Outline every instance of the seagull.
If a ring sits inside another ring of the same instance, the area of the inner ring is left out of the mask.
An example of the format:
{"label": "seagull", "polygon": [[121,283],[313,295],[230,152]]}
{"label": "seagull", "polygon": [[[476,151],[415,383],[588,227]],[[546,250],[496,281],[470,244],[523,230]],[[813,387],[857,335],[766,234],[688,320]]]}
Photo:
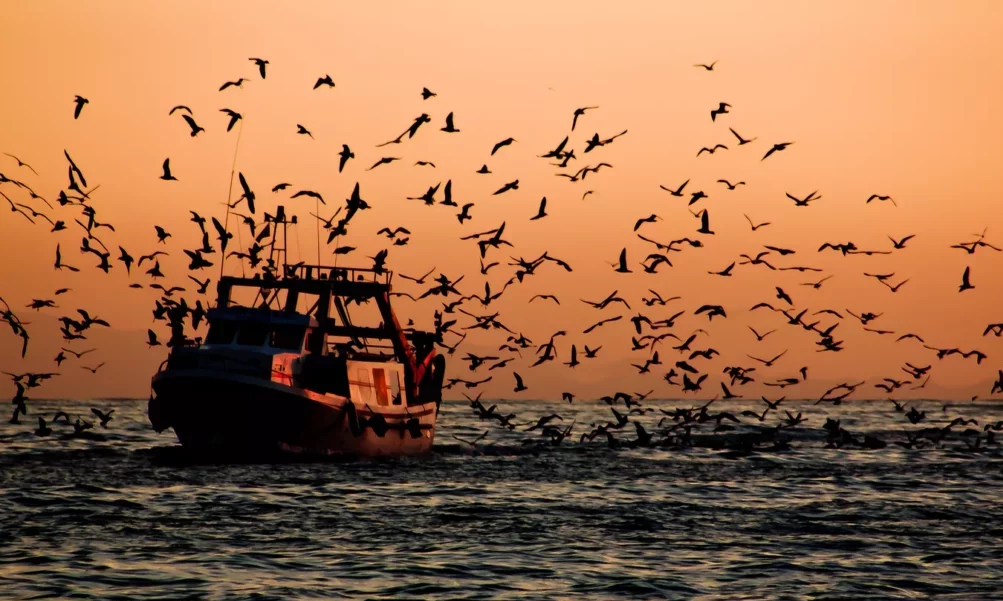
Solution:
{"label": "seagull", "polygon": [[571,131],[574,131],[579,117],[584,115],[587,110],[591,110],[599,108],[598,106],[590,106],[578,108],[574,111],[573,120]]}
{"label": "seagull", "polygon": [[514,138],[510,137],[499,142],[494,145],[490,154],[493,156],[499,149],[509,145],[516,141]]}
{"label": "seagull", "polygon": [[194,120],[192,116],[188,115],[182,115],[183,118],[189,126],[191,130],[190,135],[195,138],[199,132],[205,131],[204,128],[200,127]]}
{"label": "seagull", "polygon": [[445,122],[445,126],[439,130],[449,133],[457,133],[461,131],[454,127],[453,120],[453,112],[450,112],[446,117]]}
{"label": "seagull", "polygon": [[547,201],[546,197],[543,197],[539,206],[538,213],[534,216],[529,219],[532,220],[538,220],[549,215],[546,212],[546,207]]}
{"label": "seagull", "polygon": [[223,84],[219,89],[219,91],[223,91],[230,87],[242,87],[243,83],[249,80],[244,78],[240,78],[235,81],[228,81]]}
{"label": "seagull", "polygon": [[330,88],[335,88],[335,83],[329,74],[324,76],[318,79],[313,87],[314,91],[322,85],[326,85]]}
{"label": "seagull", "polygon": [[349,159],[355,158],[355,155],[347,144],[343,144],[341,152],[339,154],[340,158],[339,165],[339,173],[341,173],[345,165]]}
{"label": "seagull", "polygon": [[784,142],[775,144],[768,150],[761,160],[763,161],[770,156],[776,152],[782,151],[786,149],[790,145],[795,142]]}
{"label": "seagull", "polygon": [[959,292],[963,292],[967,290],[973,289],[976,287],[970,283],[970,267],[966,267],[962,277],[962,283],[959,287]]}
{"label": "seagull", "polygon": [[13,154],[7,153],[3,153],[7,156],[13,159],[18,163],[18,167],[25,167],[33,172],[36,176],[38,175],[37,171],[29,165],[21,160]]}
{"label": "seagull", "polygon": [[112,414],[116,411],[113,409],[106,411],[108,412],[103,412],[96,408],[91,408],[91,412],[100,420],[100,424],[102,428],[106,428],[109,421],[113,419]]}
{"label": "seagull", "polygon": [[718,149],[728,149],[727,145],[721,144],[717,144],[712,147],[703,147],[698,151],[697,156],[698,157],[705,152],[712,154]]}
{"label": "seagull", "polygon": [[897,207],[897,204],[891,196],[884,195],[872,194],[866,201],[866,203],[870,203],[874,200],[885,201],[890,201],[893,205]]}
{"label": "seagull", "polygon": [[74,98],[75,107],[74,112],[74,120],[78,119],[80,115],[84,105],[89,103],[89,100],[77,94]]}
{"label": "seagull", "polygon": [[727,109],[731,107],[731,105],[723,102],[720,102],[717,109],[711,110],[710,113],[712,121],[716,121],[716,116],[722,114],[728,114],[729,111]]}
{"label": "seagull", "polygon": [[737,138],[739,146],[750,143],[756,140],[758,138],[745,139],[733,129],[729,127],[729,131]]}
{"label": "seagull", "polygon": [[520,392],[524,391],[528,389],[524,384],[522,377],[516,372],[512,372],[516,382],[516,387],[512,390],[515,392]]}
{"label": "seagull", "polygon": [[367,171],[372,170],[380,166],[380,165],[389,164],[394,161],[399,160],[399,157],[384,157],[380,159],[369,168],[368,167]]}
{"label": "seagull", "polygon": [[236,123],[241,119],[242,119],[242,115],[228,108],[224,108],[219,111],[227,114],[230,118],[226,130],[228,132],[230,132]]}
{"label": "seagull", "polygon": [[631,270],[627,267],[626,248],[624,248],[621,252],[617,263],[611,264],[615,267],[614,271],[621,273],[631,273]]}
{"label": "seagull", "polygon": [[162,168],[163,168],[163,175],[159,178],[166,181],[178,181],[177,178],[172,175],[170,168],[170,159],[168,158],[164,160]]}
{"label": "seagull", "polygon": [[254,62],[258,68],[261,78],[264,79],[266,78],[266,66],[270,61],[259,58],[250,58],[247,60]]}

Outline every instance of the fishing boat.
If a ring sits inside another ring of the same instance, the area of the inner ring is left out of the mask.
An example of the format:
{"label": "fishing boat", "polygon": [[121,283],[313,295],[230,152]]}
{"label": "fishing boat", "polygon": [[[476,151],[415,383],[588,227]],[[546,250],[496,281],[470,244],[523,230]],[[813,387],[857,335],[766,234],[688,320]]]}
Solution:
{"label": "fishing boat", "polygon": [[[392,273],[386,270],[283,263],[281,272],[250,277],[224,276],[218,281],[215,307],[207,311],[208,332],[204,339],[173,343],[167,359],[153,377],[148,411],[151,424],[159,432],[172,428],[182,446],[195,452],[237,454],[280,451],[345,456],[395,456],[421,454],[432,448],[446,362],[435,350],[435,334],[401,327],[390,304]],[[360,313],[369,313],[370,323],[356,323]],[[240,295],[254,299],[245,305],[237,301]]]}

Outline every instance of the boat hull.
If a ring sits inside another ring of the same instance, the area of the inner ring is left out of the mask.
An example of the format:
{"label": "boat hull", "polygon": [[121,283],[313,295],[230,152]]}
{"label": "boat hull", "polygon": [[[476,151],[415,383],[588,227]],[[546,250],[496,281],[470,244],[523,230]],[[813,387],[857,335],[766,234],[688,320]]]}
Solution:
{"label": "boat hull", "polygon": [[154,393],[149,402],[149,417],[155,429],[161,431],[172,428],[184,448],[199,453],[235,455],[281,452],[372,457],[413,455],[427,452],[433,445],[437,404],[375,406],[357,403],[343,397],[325,395],[275,382],[205,369],[185,369],[160,372],[151,380]]}

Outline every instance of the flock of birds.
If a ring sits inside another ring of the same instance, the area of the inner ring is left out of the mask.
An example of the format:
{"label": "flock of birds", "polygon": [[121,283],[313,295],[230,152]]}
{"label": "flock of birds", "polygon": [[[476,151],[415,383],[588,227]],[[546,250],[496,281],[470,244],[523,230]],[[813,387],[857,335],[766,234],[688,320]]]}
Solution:
{"label": "flock of birds", "polygon": [[[684,335],[674,331],[677,320],[687,315],[731,320],[725,306],[707,303],[689,310],[666,308],[681,299],[650,289],[641,299],[624,298],[615,290],[597,299],[580,299],[600,316],[575,336],[583,336],[617,322],[630,323],[628,348],[640,358],[630,364],[645,378],[661,367],[663,381],[683,395],[705,391],[711,371],[722,369],[718,397],[699,406],[658,409],[663,415],[651,433],[638,419],[657,410],[644,404],[651,393],[617,392],[595,400],[610,405],[611,421],[592,424],[578,439],[584,444],[599,437],[612,447],[661,445],[676,448],[702,443],[693,432],[728,436],[713,439],[740,450],[788,448],[784,434],[803,427],[806,419],[784,398],[762,398],[762,411],[711,411],[714,401],[742,398],[741,387],[756,381],[779,390],[794,389],[808,379],[808,366],[777,374],[778,364],[788,353],[751,353],[734,364],[709,368],[721,353],[708,344],[709,333],[701,328]],[[190,263],[184,278],[166,277],[159,258],[169,255],[172,233],[157,224],[147,253],[135,255],[122,246],[104,243],[116,227],[100,220],[85,173],[66,150],[67,184],[51,202],[25,181],[35,168],[9,153],[16,178],[0,172],[0,192],[15,217],[54,233],[70,230],[80,236],[79,256],[65,263],[61,243],[56,241],[54,269],[68,271],[125,269],[129,276],[134,265],[140,279],[129,286],[157,290],[153,318],[170,328],[170,338],[163,344],[154,329],[148,330],[146,344],[151,347],[196,341],[210,303],[201,302],[212,280],[202,272],[231,258],[260,277],[278,277],[280,267],[272,254],[283,215],[256,212],[259,199],[244,173],[237,173],[241,196],[229,204],[223,221],[189,212],[202,244],[182,250]],[[463,294],[459,287],[465,276],[450,278],[432,268],[420,276],[398,274],[416,289],[391,293],[415,301],[439,296],[443,306],[433,313],[438,344],[451,356],[457,353],[470,334],[479,330],[507,337],[493,354],[460,353],[469,376],[448,378],[444,388],[477,389],[497,376],[496,370],[510,370],[515,395],[530,390],[526,378],[511,367],[527,351],[535,356],[527,369],[559,360],[559,339],[572,337],[565,329],[552,333],[541,345],[504,324],[490,305],[544,268],[572,272],[572,265],[548,251],[538,256],[492,260],[505,247],[513,248],[504,223],[460,237],[476,245],[483,292]],[[783,327],[812,339],[819,352],[843,352],[842,331],[854,324],[875,335],[916,342],[940,360],[950,357],[982,363],[989,357],[980,350],[929,345],[919,333],[898,333],[878,326],[881,313],[828,308],[812,311],[781,286],[775,286],[775,298],[749,308],[775,315],[777,328],[762,332],[748,325],[757,345]],[[710,196],[687,181],[660,189],[672,197],[684,199],[697,224],[691,236],[661,241],[641,229],[662,219],[656,214],[638,217],[632,233],[651,249],[641,262],[630,261],[626,246],[610,264],[612,273],[658,273],[683,254],[707,247],[714,234],[710,212],[702,202]],[[577,183],[614,166],[609,162],[591,159],[608,150],[627,130],[610,135],[592,134],[578,144],[572,139],[598,105],[574,109],[568,134],[537,156],[557,169],[555,175]],[[357,249],[337,243],[347,235],[354,216],[370,208],[357,183],[350,197],[328,219],[319,213],[327,201],[321,193],[282,182],[270,187],[272,193],[313,200],[318,211],[311,214],[328,234],[326,244],[334,255],[348,255]],[[894,442],[908,448],[941,444],[960,426],[970,426],[957,436],[973,451],[994,445],[1003,421],[981,425],[961,415],[947,423],[906,430],[904,439]],[[795,249],[765,244],[762,251],[742,255],[710,276],[730,277],[737,266],[757,267],[770,272],[818,273],[802,285],[818,291],[832,276],[806,264],[784,264]],[[78,362],[95,349],[74,350],[91,328],[111,325],[82,307],[58,318],[65,345],[54,359],[56,366]],[[61,288],[18,309],[0,299],[0,318],[20,340],[22,358],[29,351],[29,322],[21,318],[25,311],[55,311],[69,288]],[[453,209],[461,226],[474,219],[474,203],[456,202],[450,178],[407,200]],[[901,372],[872,384],[889,396],[901,389],[923,389],[934,366],[904,362]],[[16,385],[12,425],[28,412],[28,393],[60,373],[7,373]],[[887,443],[870,435],[856,436],[830,417],[822,427],[829,446],[879,448]],[[902,251],[914,235],[891,239],[888,249],[860,249],[851,241],[823,242],[816,251],[868,256]],[[558,426],[562,416],[551,414],[525,429],[543,434],[538,443],[553,446],[571,437],[575,423]],[[509,430],[517,429],[516,416],[464,393],[477,417]],[[409,140],[433,127],[431,115],[422,111],[399,135],[375,147],[400,149]],[[40,415],[36,434],[46,437],[61,418],[73,427],[73,435],[86,435],[91,422],[59,412],[47,420]],[[565,366],[572,369],[597,357],[603,347],[574,342],[567,346]],[[844,382],[828,390],[813,403],[837,406],[864,386],[866,382]],[[979,251],[1000,252],[984,231],[951,247],[972,256]],[[206,132],[189,106],[177,105],[166,116],[183,121],[191,138]],[[733,143],[700,147],[697,157],[758,143],[728,126]],[[393,248],[407,246],[412,233],[404,226],[377,230]],[[774,160],[792,147],[793,140],[760,144],[759,161]],[[927,413],[888,398],[910,427],[929,419]],[[896,293],[909,281],[890,273],[863,273]],[[451,111],[441,121],[438,135],[460,135],[459,121]],[[378,153],[379,158],[364,168],[369,171],[403,160],[402,152]],[[357,154],[344,143],[337,160],[338,173],[346,171]],[[808,207],[823,196],[815,191],[803,196],[786,194],[795,207]],[[717,125],[731,114],[731,105],[723,102],[710,110],[710,120]],[[232,108],[221,109],[229,133],[244,119]],[[386,271],[390,248],[369,257],[376,272]],[[959,294],[976,288],[968,266],[959,277]],[[74,97],[73,120],[86,118],[87,97]],[[493,145],[487,160],[518,142],[509,136]],[[498,185],[493,197],[519,190],[519,178]],[[163,160],[161,181],[178,181],[169,157]],[[508,268],[503,286],[492,288],[488,272]],[[269,61],[251,57],[259,79],[266,79]],[[534,294],[527,302],[562,303],[555,294]],[[1003,337],[1003,322],[987,325],[982,336]],[[242,88],[249,79],[243,77],[223,83],[219,92]],[[607,315],[610,308],[632,311],[639,301],[649,313]],[[317,78],[312,89],[337,87],[330,75]],[[890,195],[874,194],[861,201],[897,204]],[[544,197],[531,221],[547,218],[547,201]],[[716,181],[731,192],[746,182],[720,179]],[[91,409],[104,428],[113,412]],[[744,216],[753,232],[772,225]],[[295,124],[295,135],[313,138],[313,133],[302,124]],[[1003,393],[1002,369],[989,394]],[[435,93],[424,87],[420,101],[434,103]],[[432,161],[417,160],[414,167],[436,168]],[[484,176],[493,173],[485,162],[475,172]],[[96,374],[104,364],[78,366]],[[717,62],[694,66],[713,73]],[[578,396],[565,391],[562,398],[571,404]],[[241,227],[249,233],[248,245],[242,245]],[[636,436],[623,437],[631,423]],[[473,446],[487,435],[472,440],[459,439]]]}

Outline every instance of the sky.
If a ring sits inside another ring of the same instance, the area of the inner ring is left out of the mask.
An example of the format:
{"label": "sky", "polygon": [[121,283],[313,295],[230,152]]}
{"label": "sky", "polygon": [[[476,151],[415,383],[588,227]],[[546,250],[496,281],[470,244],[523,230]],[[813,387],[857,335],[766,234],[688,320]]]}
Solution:
{"label": "sky", "polygon": [[[769,391],[761,383],[809,367],[809,379],[788,393],[809,398],[838,382],[869,380],[862,398],[880,395],[869,382],[903,377],[903,362],[934,366],[929,388],[895,394],[951,397],[988,396],[1003,340],[982,334],[987,324],[1001,322],[1003,253],[950,249],[988,228],[986,240],[1003,247],[1003,114],[1003,86],[1003,4],[990,2],[683,2],[333,3],[328,2],[8,3],[0,31],[0,149],[32,165],[38,176],[0,155],[0,174],[23,181],[51,201],[67,185],[65,148],[86,174],[98,220],[116,227],[98,235],[115,252],[120,244],[134,256],[164,249],[165,284],[184,286],[190,303],[195,300],[182,249],[198,247],[201,236],[188,211],[223,219],[234,164],[256,190],[260,214],[282,204],[302,222],[290,232],[290,262],[317,259],[313,201],[288,198],[297,189],[317,190],[327,201],[321,212],[328,218],[358,184],[372,208],[356,217],[345,243],[358,248],[338,263],[366,266],[379,249],[390,248],[389,267],[398,273],[465,275],[461,293],[484,293],[476,244],[458,238],[505,224],[511,248],[488,251],[488,260],[502,263],[486,276],[495,292],[513,274],[510,257],[534,258],[545,251],[572,264],[571,274],[549,264],[485,309],[539,345],[560,329],[558,360],[533,369],[526,350],[482,388],[488,397],[551,398],[568,389],[585,398],[624,389],[681,396],[660,378],[683,355],[662,345],[663,364],[640,376],[630,363],[643,363],[650,351],[631,352],[629,317],[641,312],[655,320],[686,310],[672,331],[682,337],[704,328],[694,348],[715,347],[722,356],[696,364],[710,376],[700,397],[717,395],[722,368],[789,351],[772,369],[758,365],[757,381],[736,392],[752,397]],[[144,397],[166,350],[144,345],[157,291],[127,286],[151,281],[138,269],[98,273],[78,250],[82,233],[71,207],[50,211],[36,200],[30,206],[68,222],[61,233],[0,209],[0,294],[26,323],[33,339],[26,360],[20,360],[20,339],[0,328],[0,369],[13,372],[50,370],[61,345],[55,319],[83,307],[113,326],[69,347],[97,351],[66,363],[36,397]],[[660,219],[636,232],[660,241],[697,236],[698,219],[658,185],[674,188],[684,182],[709,196],[689,209],[708,209],[715,235],[701,237],[705,247],[671,254],[673,266],[645,275],[638,263],[656,249],[635,237],[635,220],[655,213]],[[748,312],[757,301],[777,302],[776,285],[790,293],[798,310],[836,309],[846,316],[837,330],[846,351],[817,354],[814,337],[769,311]],[[819,275],[738,264],[730,278],[709,275],[768,244],[797,250],[791,257],[766,256],[777,265],[808,265],[825,270]],[[446,377],[485,378],[458,360],[466,352],[497,355],[505,335],[474,331],[453,355]],[[541,156],[568,136],[577,156],[572,169],[603,162],[613,165],[573,183]],[[408,199],[450,178],[457,203],[473,202],[471,222],[458,223],[455,210]],[[853,256],[815,252],[823,242],[853,242],[861,249],[891,250],[890,240],[916,235],[891,255]],[[398,316],[428,328],[440,301],[394,302]],[[910,331],[932,346],[982,350],[987,360],[937,357],[914,340],[895,341]],[[604,347],[597,358],[573,370],[564,366],[571,344]],[[871,326],[896,332],[885,336],[864,331],[844,310],[883,313]],[[424,112],[433,119],[408,141],[379,149]],[[616,289],[632,306],[596,311],[578,299],[599,300]],[[394,247],[376,231],[404,225],[412,232],[408,246]],[[193,138],[174,105],[187,105],[205,131]],[[649,309],[639,301],[651,289],[682,300]],[[722,304],[729,317],[710,321],[692,312],[702,304]],[[586,139],[625,131],[615,142],[584,154]],[[909,281],[895,293],[863,273],[895,273],[892,282]],[[77,274],[52,269],[56,242]],[[611,265],[625,247],[634,273],[617,274]],[[24,307],[33,299],[55,299],[60,307],[36,312]],[[343,143],[357,154],[339,175],[336,162]],[[227,134],[224,107],[242,113],[242,124]],[[802,197],[815,189],[822,199],[797,208],[784,194]],[[587,336],[581,331],[598,319],[625,316]],[[531,390],[514,394],[511,368],[520,373]],[[787,150],[761,161],[770,144],[794,141]],[[397,277],[394,290],[416,294],[425,290]],[[78,94],[91,100],[75,121],[73,98]],[[248,56],[270,60],[264,81]],[[166,245],[157,244],[154,223],[173,233]],[[20,203],[31,199],[6,183],[0,189]],[[976,289],[957,292],[966,266]],[[520,189],[495,196],[494,190],[518,178]],[[178,181],[159,180],[165,157]],[[336,81],[335,88],[311,89],[324,74]],[[598,105],[587,113],[570,132],[573,111]],[[709,112],[723,101],[732,107],[713,122]],[[450,111],[460,133],[440,132]],[[720,143],[729,149],[697,157],[700,148]],[[738,148],[728,127],[755,141]],[[509,136],[517,141],[490,156],[492,145]],[[897,203],[864,201],[872,194],[891,195]],[[528,300],[536,294],[555,294],[561,303]],[[531,222],[543,196],[548,217]],[[384,155],[402,159],[367,172]],[[775,333],[758,343],[748,327]],[[219,92],[222,83],[244,77],[248,82]],[[322,262],[333,262],[332,247],[321,245]],[[800,285],[832,274],[820,289]],[[731,192],[718,179],[747,182]],[[247,229],[236,229],[237,243],[247,246]],[[237,259],[228,260],[225,273],[240,273]],[[771,225],[752,231],[745,217]],[[288,191],[269,192],[279,182],[292,183]],[[79,369],[105,362],[98,374]],[[693,66],[716,61],[713,72]],[[196,275],[217,278],[216,267]],[[422,100],[423,86],[438,96]]]}

